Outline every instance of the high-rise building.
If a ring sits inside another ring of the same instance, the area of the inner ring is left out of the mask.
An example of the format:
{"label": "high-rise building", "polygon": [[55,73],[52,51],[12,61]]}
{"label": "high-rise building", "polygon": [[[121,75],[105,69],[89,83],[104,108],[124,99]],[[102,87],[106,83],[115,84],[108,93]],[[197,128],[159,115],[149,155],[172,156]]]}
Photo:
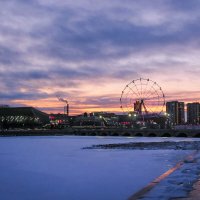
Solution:
{"label": "high-rise building", "polygon": [[184,124],[185,122],[184,106],[184,102],[172,101],[171,102],[167,102],[166,105],[166,111],[170,116],[171,122],[175,125]]}
{"label": "high-rise building", "polygon": [[200,104],[197,102],[193,102],[195,103],[188,103],[187,106],[187,123],[190,124],[199,124],[200,122]]}

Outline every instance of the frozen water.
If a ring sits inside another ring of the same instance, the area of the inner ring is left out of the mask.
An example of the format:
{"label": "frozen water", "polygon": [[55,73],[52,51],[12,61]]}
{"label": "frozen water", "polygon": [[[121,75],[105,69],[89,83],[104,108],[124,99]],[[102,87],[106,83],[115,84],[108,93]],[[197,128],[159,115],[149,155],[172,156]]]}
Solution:
{"label": "frozen water", "polygon": [[7,200],[19,199],[22,200],[35,200],[44,199],[53,200],[57,199],[62,200],[88,200],[92,199],[99,200],[108,200],[112,199],[119,200],[127,199],[131,195],[146,185],[154,179],[159,176],[173,166],[180,160],[193,151],[165,150],[144,150],[98,149],[81,149],[84,147],[96,144],[118,143],[138,141],[168,141],[193,140],[195,139],[169,138],[147,138],[115,137],[95,137],[63,136],[54,136],[50,137],[0,137],[0,199]]}

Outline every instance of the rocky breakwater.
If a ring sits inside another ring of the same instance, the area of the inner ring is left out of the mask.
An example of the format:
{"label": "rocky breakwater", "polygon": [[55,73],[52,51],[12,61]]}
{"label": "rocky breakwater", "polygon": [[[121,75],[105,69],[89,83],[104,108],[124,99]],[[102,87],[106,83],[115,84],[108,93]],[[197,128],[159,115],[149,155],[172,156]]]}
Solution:
{"label": "rocky breakwater", "polygon": [[151,150],[162,149],[181,150],[200,150],[200,141],[180,141],[176,142],[172,141],[166,141],[164,142],[135,142],[123,143],[107,144],[103,144],[93,145],[89,147],[85,147],[82,149],[130,149],[143,150],[147,150],[147,149]]}

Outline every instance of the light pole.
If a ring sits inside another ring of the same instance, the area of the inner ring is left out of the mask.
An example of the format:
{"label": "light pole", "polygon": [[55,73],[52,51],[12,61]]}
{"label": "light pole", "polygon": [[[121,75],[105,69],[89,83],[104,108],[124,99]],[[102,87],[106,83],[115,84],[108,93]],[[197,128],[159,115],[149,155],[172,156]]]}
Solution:
{"label": "light pole", "polygon": [[128,117],[130,118],[130,122],[132,129],[133,127],[133,120],[131,112],[130,114],[129,112]]}

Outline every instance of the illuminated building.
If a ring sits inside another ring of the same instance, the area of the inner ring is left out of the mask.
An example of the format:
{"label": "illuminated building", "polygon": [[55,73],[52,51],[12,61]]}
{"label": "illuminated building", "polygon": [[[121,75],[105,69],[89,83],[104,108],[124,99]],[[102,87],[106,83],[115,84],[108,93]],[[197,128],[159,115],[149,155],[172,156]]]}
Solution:
{"label": "illuminated building", "polygon": [[197,102],[193,102],[195,103],[188,103],[187,106],[187,123],[190,124],[199,124],[200,120],[200,104]]}
{"label": "illuminated building", "polygon": [[49,123],[49,115],[36,109],[32,107],[7,107],[3,106],[5,107],[0,107],[0,125],[1,127],[6,129],[11,128],[29,128],[40,127],[45,124]]}
{"label": "illuminated building", "polygon": [[184,102],[172,101],[171,102],[167,102],[166,105],[166,111],[170,116],[171,123],[174,125],[183,124],[185,123],[184,107]]}

